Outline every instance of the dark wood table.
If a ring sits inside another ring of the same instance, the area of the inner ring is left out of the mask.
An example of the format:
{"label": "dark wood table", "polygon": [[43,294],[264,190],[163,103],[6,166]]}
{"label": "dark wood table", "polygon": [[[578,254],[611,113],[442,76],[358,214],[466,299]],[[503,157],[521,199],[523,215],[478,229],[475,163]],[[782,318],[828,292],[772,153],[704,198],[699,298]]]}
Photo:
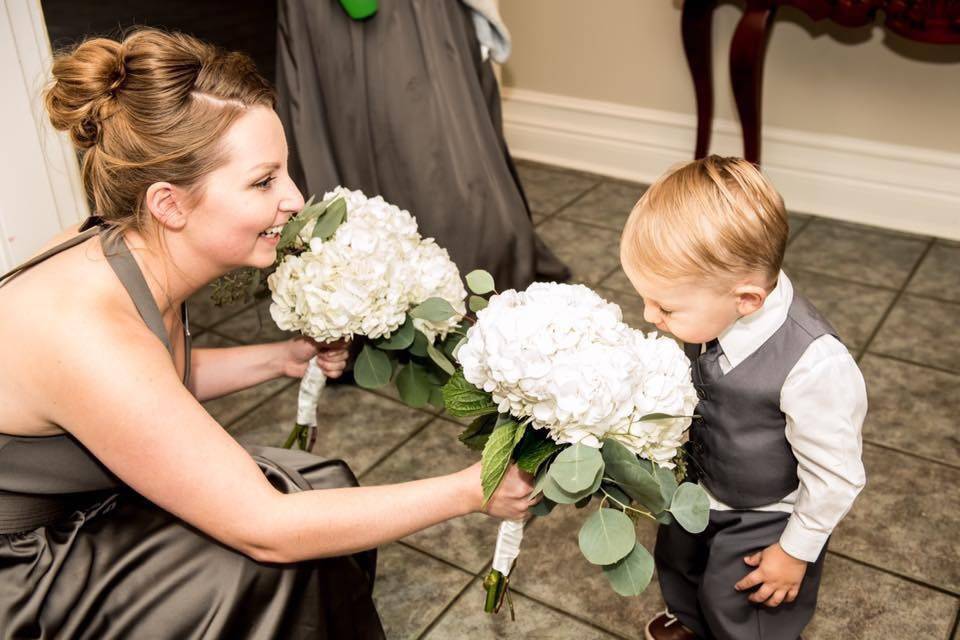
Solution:
{"label": "dark wood table", "polygon": [[[878,12],[882,12],[885,27],[908,39],[935,44],[960,44],[960,0],[746,0],[744,13],[735,30],[730,49],[730,68],[732,88],[742,128],[744,144],[744,158],[759,164],[761,154],[760,143],[763,65],[767,43],[777,9],[785,6],[796,7],[815,21],[828,19],[847,27],[860,27],[877,22]],[[682,33],[684,48],[695,87],[697,110],[697,136],[695,158],[705,157],[709,148],[713,111],[711,38],[712,18],[719,0],[685,0],[682,12]]]}

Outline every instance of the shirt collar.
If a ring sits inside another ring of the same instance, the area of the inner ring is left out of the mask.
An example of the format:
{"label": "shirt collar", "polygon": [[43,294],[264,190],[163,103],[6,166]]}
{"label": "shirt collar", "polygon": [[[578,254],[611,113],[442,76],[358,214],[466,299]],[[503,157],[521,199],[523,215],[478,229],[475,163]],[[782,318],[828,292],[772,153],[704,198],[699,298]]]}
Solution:
{"label": "shirt collar", "polygon": [[718,337],[721,348],[731,367],[735,367],[753,353],[779,329],[786,319],[793,297],[793,286],[786,274],[781,270],[776,287],[768,294],[762,307],[753,313],[739,319]]}

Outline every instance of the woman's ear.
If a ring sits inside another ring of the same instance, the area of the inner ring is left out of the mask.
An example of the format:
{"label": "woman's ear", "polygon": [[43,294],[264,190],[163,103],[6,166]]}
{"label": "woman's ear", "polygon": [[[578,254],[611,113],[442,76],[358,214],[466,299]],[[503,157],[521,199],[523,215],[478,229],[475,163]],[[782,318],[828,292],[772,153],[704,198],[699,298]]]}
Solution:
{"label": "woman's ear", "polygon": [[752,284],[741,284],[735,288],[734,293],[737,300],[737,312],[740,317],[748,316],[758,310],[762,307],[768,294],[767,290],[764,287]]}
{"label": "woman's ear", "polygon": [[147,190],[145,201],[146,208],[157,223],[164,228],[176,231],[182,229],[186,223],[186,216],[180,205],[177,189],[172,184],[165,182],[158,182],[150,185]]}

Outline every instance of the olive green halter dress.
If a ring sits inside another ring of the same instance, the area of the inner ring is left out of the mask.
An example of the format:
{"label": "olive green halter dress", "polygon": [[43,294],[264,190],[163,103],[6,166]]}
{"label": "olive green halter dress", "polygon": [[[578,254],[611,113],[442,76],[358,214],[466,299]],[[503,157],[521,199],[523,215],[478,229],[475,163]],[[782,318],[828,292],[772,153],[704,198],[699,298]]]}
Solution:
{"label": "olive green halter dress", "polygon": [[[371,597],[376,560],[375,552],[285,565],[260,564],[223,545],[151,503],[129,489],[70,434],[45,437],[6,436],[0,424],[0,638],[97,639],[381,638],[384,634]],[[91,218],[74,238],[42,254],[0,278],[0,285],[49,257],[99,235],[109,263],[131,297],[145,323],[173,354],[160,314],[139,268],[123,239],[111,239],[97,218]],[[357,485],[354,476],[341,460],[325,460],[302,452],[260,447],[247,448],[274,487],[286,492]],[[190,343],[186,307],[182,310],[187,362],[185,379],[189,377]]]}

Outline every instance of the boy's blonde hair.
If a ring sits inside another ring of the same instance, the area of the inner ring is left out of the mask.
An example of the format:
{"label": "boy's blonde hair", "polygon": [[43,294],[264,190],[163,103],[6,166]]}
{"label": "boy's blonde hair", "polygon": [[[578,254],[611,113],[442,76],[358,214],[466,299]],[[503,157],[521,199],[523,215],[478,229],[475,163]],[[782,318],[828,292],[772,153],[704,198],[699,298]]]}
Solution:
{"label": "boy's blonde hair", "polygon": [[638,270],[668,279],[704,279],[715,282],[759,273],[766,277],[768,286],[775,285],[781,265],[788,235],[788,221],[782,198],[756,167],[745,160],[712,155],[680,166],[660,178],[645,192],[632,211],[621,238],[621,260],[625,269]]}

